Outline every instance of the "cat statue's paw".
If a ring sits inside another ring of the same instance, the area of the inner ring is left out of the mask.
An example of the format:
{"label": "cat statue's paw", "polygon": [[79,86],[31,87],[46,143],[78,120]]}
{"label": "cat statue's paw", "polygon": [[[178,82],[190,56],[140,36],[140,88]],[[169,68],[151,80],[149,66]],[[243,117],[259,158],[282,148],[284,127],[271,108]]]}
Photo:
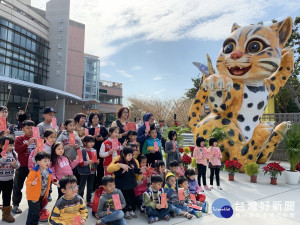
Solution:
{"label": "cat statue's paw", "polygon": [[229,91],[231,90],[233,86],[233,82],[231,78],[217,74],[213,74],[204,80],[203,85],[204,89],[210,91],[215,91],[220,90],[225,91]]}

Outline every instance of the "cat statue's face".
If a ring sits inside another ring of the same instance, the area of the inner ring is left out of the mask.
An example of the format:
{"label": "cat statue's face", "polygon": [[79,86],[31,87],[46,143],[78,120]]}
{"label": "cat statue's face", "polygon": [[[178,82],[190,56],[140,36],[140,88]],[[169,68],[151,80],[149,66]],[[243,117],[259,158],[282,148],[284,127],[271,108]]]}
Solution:
{"label": "cat statue's face", "polygon": [[242,80],[252,84],[259,83],[273,74],[277,69],[281,60],[281,51],[291,34],[292,28],[292,19],[289,17],[281,22],[275,23],[270,26],[256,25],[252,25],[241,27],[236,24],[233,25],[231,35],[224,41],[223,46],[217,60],[217,68],[220,74],[228,76],[234,80]]}

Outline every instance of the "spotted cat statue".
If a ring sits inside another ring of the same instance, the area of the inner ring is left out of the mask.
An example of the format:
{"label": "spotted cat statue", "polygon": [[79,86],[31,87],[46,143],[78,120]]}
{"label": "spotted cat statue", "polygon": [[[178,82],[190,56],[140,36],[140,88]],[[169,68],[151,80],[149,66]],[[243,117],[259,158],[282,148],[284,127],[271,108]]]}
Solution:
{"label": "spotted cat statue", "polygon": [[[274,127],[274,122],[264,122],[260,120],[267,105],[269,99],[274,97],[285,84],[290,76],[293,69],[293,50],[284,47],[292,32],[292,19],[289,17],[281,22],[275,23],[270,26],[256,25],[252,25],[241,27],[236,24],[233,25],[231,35],[224,41],[223,46],[217,60],[216,66],[219,73],[215,73],[208,76],[203,74],[201,86],[189,111],[189,124],[194,134],[194,139],[201,136],[207,139],[214,128],[221,128],[228,134],[228,138],[222,140],[219,144],[225,147],[221,149],[223,160],[229,160],[236,159],[244,165],[253,162],[264,163],[269,160],[276,147],[282,139],[282,133],[286,132],[290,126],[290,122],[284,122]],[[200,115],[201,109],[207,98],[211,110],[210,114],[200,121]]]}

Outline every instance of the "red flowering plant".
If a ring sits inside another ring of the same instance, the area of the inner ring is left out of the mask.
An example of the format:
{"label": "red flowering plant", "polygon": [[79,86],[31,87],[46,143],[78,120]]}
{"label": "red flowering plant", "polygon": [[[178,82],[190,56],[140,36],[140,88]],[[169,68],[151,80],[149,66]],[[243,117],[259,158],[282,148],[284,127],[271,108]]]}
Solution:
{"label": "red flowering plant", "polygon": [[300,162],[298,162],[296,166],[296,170],[299,171],[300,171]]}
{"label": "red flowering plant", "polygon": [[234,173],[240,171],[238,170],[242,167],[242,163],[241,165],[237,160],[229,160],[229,161],[227,160],[224,164],[224,170],[226,170],[229,174],[233,175]]}
{"label": "red flowering plant", "polygon": [[272,177],[270,178],[277,178],[277,175],[280,174],[280,176],[285,169],[281,166],[280,167],[280,163],[276,162],[271,162],[273,163],[268,163],[267,166],[263,167],[264,175],[267,174],[268,174]]}
{"label": "red flowering plant", "polygon": [[193,146],[189,146],[191,154],[192,153],[193,153],[195,147]]}
{"label": "red flowering plant", "polygon": [[180,148],[179,149],[180,154],[181,153],[185,152],[184,151],[182,147]]}
{"label": "red flowering plant", "polygon": [[192,160],[190,156],[186,154],[183,155],[181,160],[184,166],[189,166],[187,165],[191,164]]}

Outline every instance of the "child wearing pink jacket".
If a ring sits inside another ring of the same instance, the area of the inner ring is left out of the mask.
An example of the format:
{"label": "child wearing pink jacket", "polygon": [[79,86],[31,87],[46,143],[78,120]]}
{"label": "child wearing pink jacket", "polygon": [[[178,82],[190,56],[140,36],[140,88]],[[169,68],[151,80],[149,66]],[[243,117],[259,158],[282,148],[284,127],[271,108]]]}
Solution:
{"label": "child wearing pink jacket", "polygon": [[69,175],[73,175],[73,173],[72,169],[76,167],[79,163],[78,159],[78,155],[76,158],[73,162],[69,162],[71,161],[65,156],[64,155],[64,148],[63,143],[59,142],[52,146],[51,157],[51,166],[50,166],[53,173],[52,174],[52,183],[58,187],[58,200],[63,194],[59,186],[59,180],[64,176]]}
{"label": "child wearing pink jacket", "polygon": [[216,175],[217,189],[222,190],[221,186],[220,185],[220,179],[219,174],[220,172],[222,155],[220,149],[217,147],[218,143],[216,138],[211,138],[209,139],[209,143],[210,147],[207,150],[207,156],[209,160],[209,167],[211,172],[210,175],[210,186],[211,190],[213,188],[213,184],[214,174]]}
{"label": "child wearing pink jacket", "polygon": [[[197,159],[196,160],[198,171],[198,180],[199,190],[202,192],[204,192],[204,189],[207,190],[211,190],[209,186],[207,185],[206,181],[206,177],[207,159],[207,150],[205,146],[205,139],[202,137],[198,137],[196,141],[196,146],[193,153],[193,157]],[[201,176],[204,188],[201,187]]]}

